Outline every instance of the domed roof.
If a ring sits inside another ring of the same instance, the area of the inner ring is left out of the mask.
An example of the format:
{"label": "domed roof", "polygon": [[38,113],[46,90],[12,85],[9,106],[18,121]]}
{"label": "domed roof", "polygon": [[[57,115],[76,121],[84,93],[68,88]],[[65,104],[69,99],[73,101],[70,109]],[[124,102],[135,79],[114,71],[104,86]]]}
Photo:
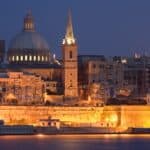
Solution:
{"label": "domed roof", "polygon": [[40,50],[44,49],[48,50],[49,48],[48,44],[47,43],[40,34],[34,31],[34,32],[29,31],[31,32],[26,31],[25,33],[24,31],[22,32],[21,33],[16,35],[12,40],[10,43],[10,44],[9,48],[12,49],[33,49],[37,50],[35,49],[39,50],[40,48]]}
{"label": "domed roof", "polygon": [[47,43],[40,34],[35,31],[33,18],[31,12],[30,12],[25,16],[24,21],[23,31],[15,36],[11,41],[7,52],[7,56],[9,63],[14,64],[47,64],[51,63],[52,59],[51,53],[50,52],[49,47]]}
{"label": "domed roof", "polygon": [[10,44],[9,48],[12,49],[24,49],[45,50],[43,49],[48,50],[49,48],[49,47],[46,41],[42,38],[40,34],[35,31],[35,29],[34,20],[31,12],[29,11],[25,17],[24,20],[24,24],[23,31],[15,36],[10,43]]}

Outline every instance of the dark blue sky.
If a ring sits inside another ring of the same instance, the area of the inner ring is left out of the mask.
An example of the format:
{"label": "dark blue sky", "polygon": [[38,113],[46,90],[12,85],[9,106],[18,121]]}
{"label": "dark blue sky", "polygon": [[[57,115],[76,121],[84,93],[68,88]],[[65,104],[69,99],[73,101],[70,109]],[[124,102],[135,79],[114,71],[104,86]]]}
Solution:
{"label": "dark blue sky", "polygon": [[36,23],[36,27],[37,31],[41,33],[49,43],[52,52],[60,56],[61,52],[60,46],[65,33],[65,29],[68,9],[71,8],[72,12],[73,23],[74,29],[74,33],[78,41],[79,49],[79,54],[103,54],[108,56],[117,55],[130,55],[137,50],[139,52],[150,51],[150,0],[0,0],[0,38],[5,39],[8,44],[15,34],[21,31],[23,23],[23,18],[28,10],[31,9]]}

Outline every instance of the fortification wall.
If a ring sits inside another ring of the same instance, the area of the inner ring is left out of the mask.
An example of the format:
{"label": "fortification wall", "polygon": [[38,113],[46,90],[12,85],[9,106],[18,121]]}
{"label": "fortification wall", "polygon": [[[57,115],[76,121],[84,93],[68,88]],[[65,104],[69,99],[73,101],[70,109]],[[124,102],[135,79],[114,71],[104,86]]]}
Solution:
{"label": "fortification wall", "polygon": [[126,125],[130,127],[149,127],[150,129],[150,106],[122,106],[121,111],[122,114],[120,115],[122,116],[121,123],[122,126],[126,126]]}
{"label": "fortification wall", "polygon": [[76,125],[85,125],[85,126],[90,124],[92,125],[109,126],[113,126],[134,127],[150,127],[150,106],[116,106],[94,107],[50,107],[44,106],[46,107],[40,106],[0,106],[0,119],[4,120],[6,124],[27,124],[38,125],[40,119],[46,119],[51,116],[52,118],[57,119],[67,124]]}

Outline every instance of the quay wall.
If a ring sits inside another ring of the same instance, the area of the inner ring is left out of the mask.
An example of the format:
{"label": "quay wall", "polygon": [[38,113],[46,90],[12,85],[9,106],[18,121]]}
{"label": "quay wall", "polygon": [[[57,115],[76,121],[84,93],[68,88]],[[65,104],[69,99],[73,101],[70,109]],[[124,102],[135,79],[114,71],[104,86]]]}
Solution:
{"label": "quay wall", "polygon": [[49,116],[53,119],[58,119],[65,124],[73,126],[99,126],[128,127],[149,127],[150,129],[150,106],[146,105],[148,106],[115,106],[93,107],[59,107],[37,106],[0,106],[0,119],[5,121],[5,124],[11,125],[17,124],[38,125],[39,125],[39,120],[42,119],[48,119]]}

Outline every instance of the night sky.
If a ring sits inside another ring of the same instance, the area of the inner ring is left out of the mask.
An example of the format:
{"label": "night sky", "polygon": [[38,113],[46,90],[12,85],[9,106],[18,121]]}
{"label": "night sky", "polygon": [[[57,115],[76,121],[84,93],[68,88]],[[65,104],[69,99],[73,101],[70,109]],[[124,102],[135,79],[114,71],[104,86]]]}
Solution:
{"label": "night sky", "polygon": [[79,50],[79,54],[96,54],[109,56],[120,55],[124,56],[133,54],[135,51],[143,53],[150,53],[150,0],[0,0],[0,39],[5,39],[8,47],[9,42],[15,35],[17,33],[21,31],[23,27],[23,19],[28,10],[31,9],[36,23],[36,30],[48,41],[52,53],[56,53],[57,56],[60,56],[61,52],[61,43],[64,36],[67,18],[68,9],[71,8],[73,21],[74,31],[75,36],[78,42]]}

